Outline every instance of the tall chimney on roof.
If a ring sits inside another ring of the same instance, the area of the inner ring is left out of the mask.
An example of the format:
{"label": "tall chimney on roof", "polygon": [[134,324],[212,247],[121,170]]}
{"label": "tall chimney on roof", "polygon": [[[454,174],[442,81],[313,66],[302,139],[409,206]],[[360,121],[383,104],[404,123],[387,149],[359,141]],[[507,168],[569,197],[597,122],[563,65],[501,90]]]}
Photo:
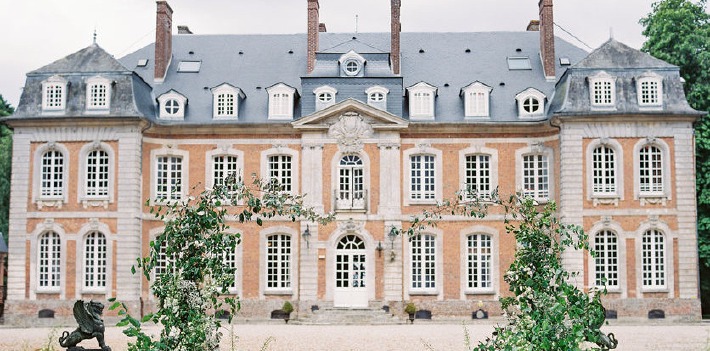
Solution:
{"label": "tall chimney on roof", "polygon": [[155,58],[154,80],[160,82],[164,81],[172,55],[172,17],[173,11],[166,1],[156,1],[157,9],[156,22]]}
{"label": "tall chimney on roof", "polygon": [[308,0],[308,17],[307,40],[307,73],[311,73],[315,67],[316,54],[319,44],[319,4],[318,0]]}
{"label": "tall chimney on roof", "polygon": [[400,39],[401,27],[400,16],[401,0],[391,0],[391,40],[390,57],[392,70],[395,75],[400,75]]}
{"label": "tall chimney on roof", "polygon": [[555,54],[554,39],[553,4],[553,0],[539,0],[539,11],[540,23],[539,27],[540,33],[540,49],[545,77],[554,79],[555,75]]}

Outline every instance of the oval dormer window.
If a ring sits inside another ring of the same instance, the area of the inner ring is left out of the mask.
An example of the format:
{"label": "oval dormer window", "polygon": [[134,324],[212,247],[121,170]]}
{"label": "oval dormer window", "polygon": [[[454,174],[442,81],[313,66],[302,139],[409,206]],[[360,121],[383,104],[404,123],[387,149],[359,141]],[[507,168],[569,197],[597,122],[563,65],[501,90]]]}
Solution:
{"label": "oval dormer window", "polygon": [[360,63],[356,60],[352,59],[350,59],[345,62],[344,66],[344,70],[347,75],[352,76],[357,75],[360,71],[361,67]]}
{"label": "oval dormer window", "polygon": [[330,92],[324,92],[319,94],[318,95],[318,101],[321,103],[328,103],[332,101],[333,99],[333,94]]}
{"label": "oval dormer window", "polygon": [[530,114],[534,114],[539,112],[540,106],[540,104],[539,100],[535,97],[527,97],[523,102],[523,109],[526,113]]}
{"label": "oval dormer window", "polygon": [[180,110],[180,106],[179,102],[175,99],[170,99],[165,102],[165,112],[169,115],[173,115],[177,114]]}
{"label": "oval dormer window", "polygon": [[381,102],[384,100],[384,94],[381,92],[375,92],[371,94],[370,93],[369,100],[374,103]]}

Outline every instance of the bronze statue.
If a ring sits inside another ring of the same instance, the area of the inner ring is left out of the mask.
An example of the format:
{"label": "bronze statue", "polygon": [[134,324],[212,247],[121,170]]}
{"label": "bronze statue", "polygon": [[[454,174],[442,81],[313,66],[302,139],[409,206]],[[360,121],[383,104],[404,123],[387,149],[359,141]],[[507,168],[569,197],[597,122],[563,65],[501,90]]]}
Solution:
{"label": "bronze statue", "polygon": [[105,326],[101,317],[104,307],[102,303],[95,301],[85,302],[81,300],[77,300],[74,305],[73,310],[74,316],[79,326],[77,329],[72,332],[64,331],[59,340],[60,345],[71,351],[78,350],[84,350],[84,348],[75,346],[84,340],[96,338],[102,351],[111,351],[110,347],[106,346],[104,339]]}

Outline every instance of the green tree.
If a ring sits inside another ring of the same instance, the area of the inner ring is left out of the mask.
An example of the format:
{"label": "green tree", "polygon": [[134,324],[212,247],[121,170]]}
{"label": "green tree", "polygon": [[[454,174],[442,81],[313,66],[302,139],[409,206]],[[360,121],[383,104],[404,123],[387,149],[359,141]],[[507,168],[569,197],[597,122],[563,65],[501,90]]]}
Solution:
{"label": "green tree", "polygon": [[[688,0],[663,0],[653,4],[651,13],[639,21],[644,26],[643,35],[648,38],[641,49],[658,58],[680,67],[680,73],[685,82],[684,89],[690,105],[697,110],[706,111],[710,110],[710,15],[706,10],[706,0],[701,0],[695,3]],[[698,221],[698,239],[701,276],[701,293],[704,314],[710,313],[710,117],[704,116],[696,125],[696,162]]]}
{"label": "green tree", "polygon": [[[293,196],[283,192],[277,184],[263,182],[257,178],[250,186],[232,176],[223,183],[194,197],[161,205],[147,202],[156,217],[165,223],[165,230],[151,242],[148,256],[139,259],[133,270],[134,275],[137,267],[151,283],[151,289],[158,302],[156,311],[139,319],[130,315],[125,305],[112,299],[111,310],[117,309],[123,318],[117,326],[125,326],[124,334],[136,338],[135,343],[129,343],[128,349],[132,351],[173,351],[218,350],[221,334],[219,330],[221,324],[214,312],[228,310],[230,320],[239,308],[239,302],[236,298],[228,296],[228,287],[234,284],[235,267],[231,267],[226,260],[240,242],[240,235],[230,233],[225,222],[228,216],[241,223],[254,222],[259,225],[270,219],[294,221],[300,219],[327,224],[333,216],[323,216],[304,206],[302,196]],[[142,331],[142,324],[149,321],[158,324],[162,327],[159,339],[154,339]]]}
{"label": "green tree", "polygon": [[[0,231],[3,235],[6,243],[8,239],[9,202],[10,198],[11,155],[12,153],[12,131],[4,125],[0,123]],[[0,94],[0,117],[8,116],[14,112],[13,108]]]}

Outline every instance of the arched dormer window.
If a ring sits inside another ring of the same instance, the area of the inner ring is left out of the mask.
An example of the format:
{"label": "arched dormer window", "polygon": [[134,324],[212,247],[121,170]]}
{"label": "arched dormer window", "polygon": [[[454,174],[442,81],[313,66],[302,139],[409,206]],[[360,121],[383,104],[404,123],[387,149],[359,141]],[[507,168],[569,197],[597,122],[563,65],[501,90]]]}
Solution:
{"label": "arched dormer window", "polygon": [[185,96],[174,90],[170,90],[157,98],[159,105],[159,118],[169,120],[183,120],[185,115],[185,111],[188,100]]}
{"label": "arched dormer window", "polygon": [[478,81],[476,81],[461,89],[460,95],[464,97],[465,113],[465,117],[490,117],[489,96],[492,88]]}
{"label": "arched dormer window", "polygon": [[368,88],[365,92],[367,96],[367,104],[382,110],[386,110],[387,104],[387,96],[389,92],[387,88],[380,86],[375,86]]}
{"label": "arched dormer window", "polygon": [[519,117],[538,117],[544,115],[545,107],[545,95],[537,89],[529,88],[515,95],[516,102],[517,101]]}
{"label": "arched dormer window", "polygon": [[612,109],[615,107],[616,99],[615,82],[616,78],[603,71],[592,76],[588,77],[590,96],[590,101],[593,108],[608,108]]}
{"label": "arched dormer window", "polygon": [[240,99],[244,99],[245,96],[241,89],[232,85],[227,83],[224,83],[211,89],[213,96],[213,119],[237,119],[238,117],[239,103]]}
{"label": "arched dormer window", "polygon": [[289,120],[293,119],[294,102],[296,89],[282,83],[279,83],[266,89],[269,97],[268,118],[274,120]]}
{"label": "arched dormer window", "polygon": [[68,84],[68,81],[62,77],[55,75],[42,82],[42,108],[43,112],[62,111],[66,109],[66,100]]}
{"label": "arched dormer window", "polygon": [[341,56],[339,60],[340,69],[343,76],[354,77],[360,77],[364,75],[364,68],[366,61],[364,57],[352,50],[347,53]]}
{"label": "arched dormer window", "polygon": [[435,117],[435,99],[437,92],[437,88],[425,82],[421,82],[407,88],[407,92],[409,96],[409,115],[411,120],[433,120]]}
{"label": "arched dormer window", "polygon": [[315,101],[316,111],[324,109],[335,104],[335,95],[337,94],[337,90],[330,86],[323,86],[316,88],[313,92],[315,96]]}
{"label": "arched dormer window", "polygon": [[663,92],[662,76],[650,72],[643,75],[637,79],[637,87],[638,103],[640,108],[661,108],[663,104],[663,98],[662,90]]}
{"label": "arched dormer window", "polygon": [[105,77],[95,76],[86,80],[86,109],[94,113],[108,113],[110,107],[111,95],[111,81]]}

